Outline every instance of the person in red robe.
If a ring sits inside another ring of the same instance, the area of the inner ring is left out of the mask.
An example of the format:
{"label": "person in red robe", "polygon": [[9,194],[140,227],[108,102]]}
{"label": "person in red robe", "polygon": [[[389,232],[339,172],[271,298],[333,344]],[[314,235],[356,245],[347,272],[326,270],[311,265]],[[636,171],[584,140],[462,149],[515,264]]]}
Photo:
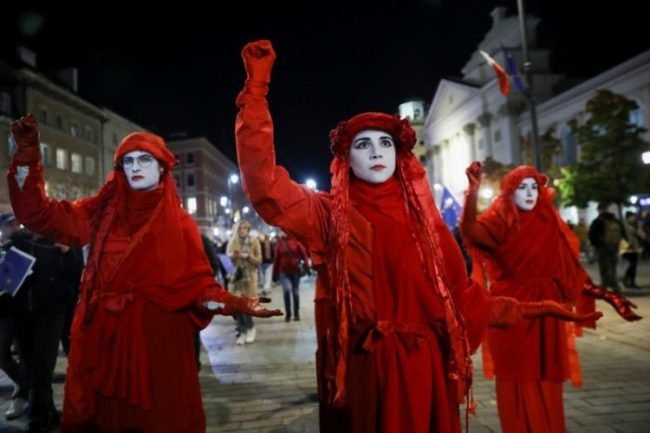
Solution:
{"label": "person in red robe", "polygon": [[57,242],[73,246],[89,245],[88,257],[81,281],[80,294],[72,326],[71,343],[65,386],[62,424],[63,432],[140,433],[205,433],[205,421],[194,353],[194,334],[209,323],[214,314],[242,313],[266,317],[283,313],[262,308],[258,298],[241,298],[231,295],[215,282],[196,224],[181,206],[171,174],[176,159],[161,137],[145,132],[132,133],[122,140],[114,154],[115,168],[97,195],[72,202],[54,200],[46,195],[37,121],[31,114],[12,123],[11,127],[17,148],[10,165],[7,178],[12,206],[18,220],[31,230]]}
{"label": "person in red robe", "polygon": [[[490,299],[483,289],[470,281],[458,245],[436,209],[423,167],[411,151],[417,136],[407,121],[385,113],[362,113],[338,125],[329,135],[334,158],[331,164],[332,188],[329,193],[313,191],[292,181],[284,168],[276,165],[272,119],[266,100],[275,53],[269,40],[250,42],[241,51],[248,77],[237,99],[236,139],[238,160],[245,191],[256,210],[268,224],[279,227],[303,243],[311,251],[312,264],[317,271],[315,302],[317,343],[316,355],[320,426],[321,433],[425,433],[460,432],[459,403],[467,399],[472,376],[471,355],[481,340],[481,334],[487,323],[502,326],[515,322],[530,312],[510,298]],[[547,305],[533,305],[541,312]]]}
{"label": "person in red robe", "polygon": [[[512,297],[522,301],[542,301],[551,300],[585,312],[594,310],[594,299],[605,299],[627,320],[641,319],[630,309],[635,306],[619,295],[605,291],[594,285],[578,261],[579,241],[563,221],[552,203],[552,192],[547,186],[547,177],[530,166],[518,166],[502,179],[500,194],[486,211],[477,218],[477,199],[481,173],[480,163],[475,162],[466,170],[469,181],[461,223],[461,232],[468,244],[477,251],[478,264],[485,262],[491,295]],[[563,408],[563,382],[571,377],[575,384],[580,382],[577,356],[572,338],[573,328],[555,318],[546,317],[517,323],[510,327],[499,329],[492,328],[487,331],[487,340],[496,379],[496,391],[499,416],[504,433],[562,433],[566,431]]]}

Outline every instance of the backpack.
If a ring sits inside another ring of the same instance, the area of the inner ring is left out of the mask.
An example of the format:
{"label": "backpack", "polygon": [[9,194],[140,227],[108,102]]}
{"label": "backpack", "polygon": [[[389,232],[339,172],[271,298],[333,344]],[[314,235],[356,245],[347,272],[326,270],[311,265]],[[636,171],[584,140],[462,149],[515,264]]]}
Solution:
{"label": "backpack", "polygon": [[620,242],[623,237],[621,226],[616,219],[606,219],[605,222],[604,236],[603,238],[604,242],[607,246],[616,247],[618,248]]}

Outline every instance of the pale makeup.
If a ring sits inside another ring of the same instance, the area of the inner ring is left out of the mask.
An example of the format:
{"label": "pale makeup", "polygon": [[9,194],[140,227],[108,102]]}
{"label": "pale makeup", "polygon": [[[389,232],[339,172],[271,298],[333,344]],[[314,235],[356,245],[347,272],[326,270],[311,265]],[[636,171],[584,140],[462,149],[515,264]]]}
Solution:
{"label": "pale makeup", "polygon": [[513,194],[515,203],[520,210],[529,211],[535,207],[539,196],[539,192],[537,183],[535,179],[531,177],[528,177],[523,179]]}
{"label": "pale makeup", "polygon": [[378,184],[382,183],[389,179],[394,174],[396,166],[396,149],[394,141],[391,135],[384,131],[376,130],[364,130],[355,135],[352,141],[349,152],[350,166],[355,176],[369,183]]}
{"label": "pale makeup", "polygon": [[147,191],[155,189],[159,184],[161,173],[161,169],[158,161],[154,156],[147,152],[137,150],[129,152],[122,157],[122,165],[125,175],[130,186],[133,190],[142,191]]}

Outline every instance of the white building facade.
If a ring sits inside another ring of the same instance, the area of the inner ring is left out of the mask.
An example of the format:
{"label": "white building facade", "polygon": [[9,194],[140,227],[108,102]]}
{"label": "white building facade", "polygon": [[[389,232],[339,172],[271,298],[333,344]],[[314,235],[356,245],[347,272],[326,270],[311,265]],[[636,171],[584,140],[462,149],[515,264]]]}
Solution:
{"label": "white building facade", "polygon": [[[423,125],[422,136],[428,151],[427,169],[436,192],[444,185],[460,200],[468,184],[463,170],[474,160],[484,161],[488,156],[504,164],[522,164],[522,141],[532,136],[531,118],[525,98],[514,89],[506,97],[500,92],[494,71],[476,50],[463,69],[463,78],[457,81],[443,79],[439,84]],[[560,93],[553,92],[557,85],[567,84],[563,76],[552,73],[549,67],[549,51],[537,48],[536,30],[539,20],[528,17],[529,58],[533,66],[533,86],[537,112],[538,136],[552,128],[554,137],[560,140],[562,148],[555,163],[560,166],[575,162],[579,152],[568,125],[570,120],[584,118],[586,102],[600,89],[606,89],[636,101],[639,107],[632,120],[640,126],[650,129],[647,111],[650,106],[650,49],[617,66]],[[524,64],[518,18],[505,16],[505,8],[496,8],[492,13],[494,25],[477,48],[489,53],[503,66],[507,62],[500,46],[507,46],[518,65]],[[578,214],[576,209],[563,209],[566,218],[577,220]],[[594,211],[589,210],[585,217],[590,220]]]}

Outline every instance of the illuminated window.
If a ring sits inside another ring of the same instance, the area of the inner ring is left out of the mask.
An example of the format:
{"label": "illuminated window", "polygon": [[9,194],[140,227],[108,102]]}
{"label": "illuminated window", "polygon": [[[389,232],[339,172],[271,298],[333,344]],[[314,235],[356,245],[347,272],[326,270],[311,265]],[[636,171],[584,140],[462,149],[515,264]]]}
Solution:
{"label": "illuminated window", "polygon": [[94,176],[95,174],[95,161],[93,157],[86,157],[85,160],[85,173],[90,176]]}
{"label": "illuminated window", "polygon": [[56,168],[62,170],[66,170],[68,166],[67,159],[68,155],[66,150],[64,149],[57,149],[56,152]]}
{"label": "illuminated window", "polygon": [[81,173],[82,171],[82,159],[81,155],[76,153],[72,153],[71,156],[71,171],[74,173]]}
{"label": "illuminated window", "polygon": [[197,210],[197,201],[196,197],[188,197],[187,202],[187,210],[190,215],[195,214]]}
{"label": "illuminated window", "polygon": [[42,165],[45,166],[49,166],[50,164],[50,147],[48,144],[44,143],[40,143],[42,159]]}

